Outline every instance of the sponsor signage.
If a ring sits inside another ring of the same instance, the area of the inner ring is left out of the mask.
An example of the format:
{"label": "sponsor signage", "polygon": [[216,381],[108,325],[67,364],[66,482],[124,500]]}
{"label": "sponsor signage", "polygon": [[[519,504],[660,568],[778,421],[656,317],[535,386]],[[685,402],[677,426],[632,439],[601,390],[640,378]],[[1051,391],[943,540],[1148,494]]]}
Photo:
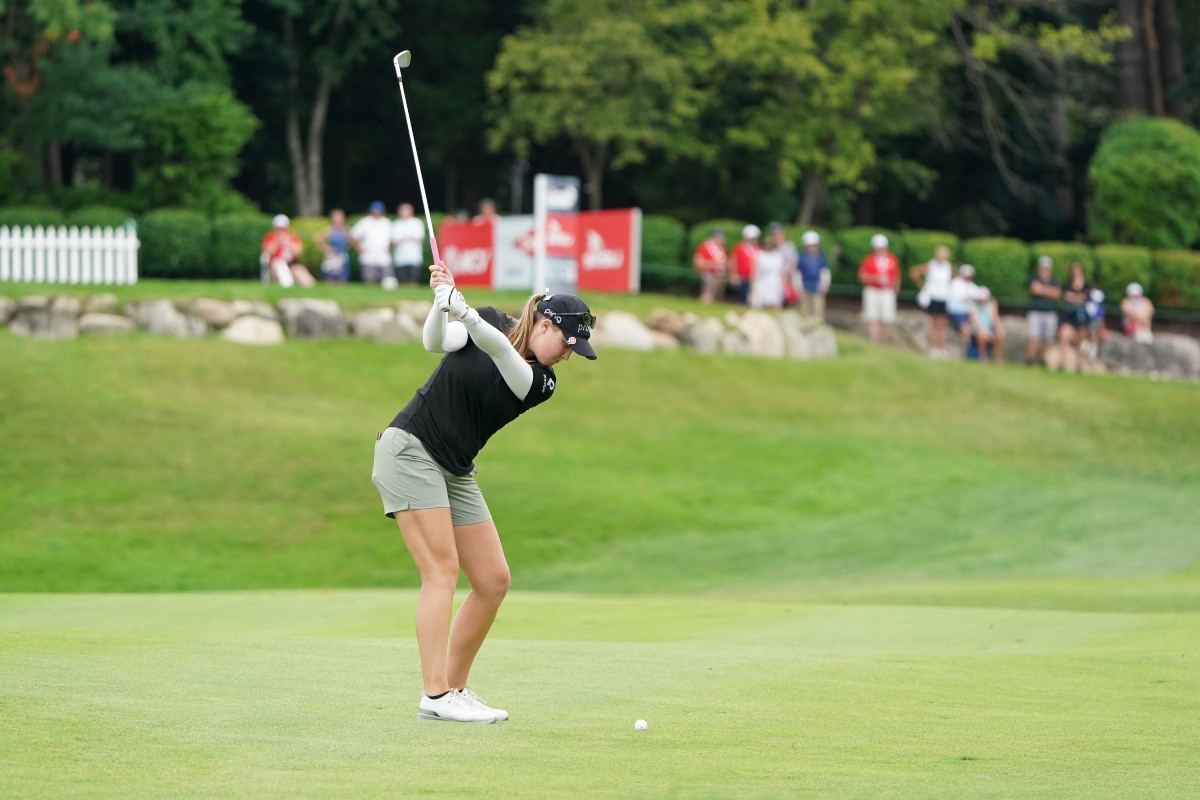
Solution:
{"label": "sponsor signage", "polygon": [[445,221],[439,229],[437,236],[444,262],[454,277],[456,285],[492,287],[494,283],[493,267],[495,250],[494,242],[495,236],[494,225],[491,221],[473,222]]}

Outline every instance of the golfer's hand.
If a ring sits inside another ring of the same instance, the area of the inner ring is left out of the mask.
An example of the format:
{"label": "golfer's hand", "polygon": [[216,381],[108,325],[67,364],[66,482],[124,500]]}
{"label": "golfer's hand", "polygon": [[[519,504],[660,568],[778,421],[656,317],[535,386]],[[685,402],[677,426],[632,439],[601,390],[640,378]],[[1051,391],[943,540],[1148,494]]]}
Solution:
{"label": "golfer's hand", "polygon": [[451,289],[447,302],[447,312],[455,319],[464,320],[472,310],[468,305],[461,292],[455,289]]}
{"label": "golfer's hand", "polygon": [[455,284],[453,277],[449,270],[445,267],[444,263],[440,262],[429,267],[431,275],[430,280],[430,288],[435,289],[440,286],[448,286],[453,288]]}
{"label": "golfer's hand", "polygon": [[453,286],[439,285],[434,290],[434,304],[436,308],[444,312],[448,311],[450,296],[454,290]]}

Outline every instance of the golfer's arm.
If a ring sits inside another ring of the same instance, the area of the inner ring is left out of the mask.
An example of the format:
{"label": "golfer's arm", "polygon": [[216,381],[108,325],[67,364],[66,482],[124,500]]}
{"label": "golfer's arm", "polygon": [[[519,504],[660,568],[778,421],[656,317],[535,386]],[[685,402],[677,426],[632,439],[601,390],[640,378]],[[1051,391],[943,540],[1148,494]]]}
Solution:
{"label": "golfer's arm", "polygon": [[460,325],[464,326],[472,341],[493,360],[509,388],[522,401],[528,394],[533,382],[533,369],[515,349],[503,333],[479,317],[478,312],[471,311]]}
{"label": "golfer's arm", "polygon": [[423,327],[422,336],[423,345],[428,352],[446,353],[460,350],[467,342],[467,331],[461,322],[447,320],[448,315],[434,304],[431,308]]}

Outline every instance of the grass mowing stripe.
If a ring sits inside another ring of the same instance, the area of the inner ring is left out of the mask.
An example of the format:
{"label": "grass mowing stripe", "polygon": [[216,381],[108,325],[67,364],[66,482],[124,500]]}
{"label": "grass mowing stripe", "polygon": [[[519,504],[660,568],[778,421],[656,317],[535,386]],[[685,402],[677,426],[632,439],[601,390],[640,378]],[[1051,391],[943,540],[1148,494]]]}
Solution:
{"label": "grass mowing stripe", "polygon": [[[396,630],[415,602],[411,592],[261,593],[154,596],[0,596],[0,702],[8,722],[0,733],[0,794],[27,797],[144,795],[561,797],[582,796],[778,797],[782,796],[1187,797],[1200,777],[1194,666],[1200,647],[1192,636],[1200,615],[1103,613],[814,605],[791,602],[518,594],[512,598],[481,658],[475,688],[514,714],[511,723],[488,727],[425,723],[415,720],[416,659],[412,639]],[[637,717],[651,721],[649,732],[632,731]],[[351,634],[343,626],[353,618],[362,622]]]}

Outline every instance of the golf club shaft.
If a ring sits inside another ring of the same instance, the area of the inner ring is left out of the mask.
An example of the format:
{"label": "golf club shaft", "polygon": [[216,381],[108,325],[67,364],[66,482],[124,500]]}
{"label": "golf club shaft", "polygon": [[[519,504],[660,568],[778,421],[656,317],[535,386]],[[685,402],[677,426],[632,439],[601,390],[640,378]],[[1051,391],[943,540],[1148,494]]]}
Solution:
{"label": "golf club shaft", "polygon": [[410,142],[414,158],[425,217],[428,227],[432,256],[435,264],[441,264],[440,254],[437,245],[431,218],[421,169],[417,152],[411,119],[407,105],[405,92],[399,66],[397,64],[396,72],[402,100]]}

